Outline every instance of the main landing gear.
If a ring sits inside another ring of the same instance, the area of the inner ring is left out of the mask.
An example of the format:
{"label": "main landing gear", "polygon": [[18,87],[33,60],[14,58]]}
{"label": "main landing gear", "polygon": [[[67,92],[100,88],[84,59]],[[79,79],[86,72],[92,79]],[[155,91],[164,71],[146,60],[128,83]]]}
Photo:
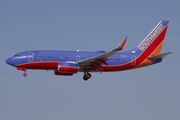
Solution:
{"label": "main landing gear", "polygon": [[84,72],[83,80],[84,79],[86,81],[91,78],[91,74],[88,72]]}

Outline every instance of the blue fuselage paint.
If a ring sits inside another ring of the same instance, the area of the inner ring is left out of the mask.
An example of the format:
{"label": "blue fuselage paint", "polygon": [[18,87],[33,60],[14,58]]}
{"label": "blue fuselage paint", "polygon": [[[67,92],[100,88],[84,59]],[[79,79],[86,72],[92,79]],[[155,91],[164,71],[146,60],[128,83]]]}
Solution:
{"label": "blue fuselage paint", "polygon": [[[20,57],[12,57],[6,60],[6,62],[13,66],[18,66],[16,65],[22,64],[36,62],[41,62],[45,61],[50,62],[56,61],[59,62],[63,62],[70,61],[75,62],[80,61],[97,56],[101,54],[105,53],[105,51],[89,52],[85,52],[79,51],[80,52],[74,51],[61,51],[43,50],[40,50],[36,51],[27,51],[15,54],[17,55],[15,56],[20,55]],[[126,51],[118,53],[117,53],[107,58],[107,64],[110,65],[119,65],[127,63],[131,61],[133,56],[137,57],[140,54],[134,53],[131,52],[134,50],[128,50],[130,51]]]}

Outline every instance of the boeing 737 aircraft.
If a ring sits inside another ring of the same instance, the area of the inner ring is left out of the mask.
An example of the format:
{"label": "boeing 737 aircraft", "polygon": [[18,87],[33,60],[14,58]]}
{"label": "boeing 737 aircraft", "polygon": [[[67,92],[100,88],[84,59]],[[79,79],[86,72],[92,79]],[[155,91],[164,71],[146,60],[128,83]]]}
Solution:
{"label": "boeing 737 aircraft", "polygon": [[121,52],[120,52],[123,48],[127,39],[127,37],[125,37],[125,38],[117,48],[109,52],[105,51],[88,52],[74,51],[55,51],[45,50],[27,51],[15,54],[14,56],[7,59],[6,63],[13,66],[17,68],[17,70],[20,70],[26,72],[22,75],[27,76],[26,70],[28,69],[47,70],[54,70],[54,74],[57,75],[71,76],[76,73],[79,72],[84,72],[84,74],[83,78],[85,81],[92,77],[91,76],[90,72],[110,72],[128,70],[142,67],[155,64],[161,62],[163,57],[167,56],[167,55],[172,53],[173,52],[163,53],[165,54],[160,54],[161,48],[163,44],[169,21],[160,21],[159,23],[141,43],[135,48],[127,51]]}

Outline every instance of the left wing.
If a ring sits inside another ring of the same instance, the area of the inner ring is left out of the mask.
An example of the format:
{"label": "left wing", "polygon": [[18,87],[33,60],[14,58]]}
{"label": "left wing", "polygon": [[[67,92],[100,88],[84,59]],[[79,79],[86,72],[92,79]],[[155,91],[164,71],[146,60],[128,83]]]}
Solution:
{"label": "left wing", "polygon": [[77,65],[83,67],[89,67],[87,66],[94,68],[100,68],[98,69],[102,68],[101,65],[102,64],[104,64],[109,65],[105,62],[107,61],[107,57],[108,57],[122,50],[123,49],[125,44],[127,40],[127,37],[125,37],[125,38],[120,44],[117,48],[109,52],[107,52],[105,53],[91,58],[77,62]]}

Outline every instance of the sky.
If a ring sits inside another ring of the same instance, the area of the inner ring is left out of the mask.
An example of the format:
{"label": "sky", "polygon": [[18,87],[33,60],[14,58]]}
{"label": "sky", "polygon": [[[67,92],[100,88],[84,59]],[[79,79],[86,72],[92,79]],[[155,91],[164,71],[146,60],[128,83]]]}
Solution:
{"label": "sky", "polygon": [[[0,53],[1,57],[0,64],[0,119],[3,120],[60,120],[101,120],[156,120],[175,120],[180,119],[180,95],[179,56],[180,33],[178,28],[180,27],[180,17],[179,13],[180,9],[180,1],[176,0],[152,0],[148,1],[140,0],[133,1],[111,0],[68,0],[64,1],[60,0],[30,0],[0,0]],[[23,72],[5,63],[6,59],[19,52],[31,50],[47,50],[90,51],[105,50],[109,51],[117,47],[124,37],[129,36],[123,51],[135,48],[161,20],[170,20],[169,25],[161,52],[162,53],[173,51],[174,53],[164,58],[161,63],[138,69],[126,71],[105,73],[92,73],[92,78],[87,81],[83,81],[83,73],[78,73],[71,77],[63,76],[55,76],[53,71],[27,70],[28,77],[23,77]]]}

